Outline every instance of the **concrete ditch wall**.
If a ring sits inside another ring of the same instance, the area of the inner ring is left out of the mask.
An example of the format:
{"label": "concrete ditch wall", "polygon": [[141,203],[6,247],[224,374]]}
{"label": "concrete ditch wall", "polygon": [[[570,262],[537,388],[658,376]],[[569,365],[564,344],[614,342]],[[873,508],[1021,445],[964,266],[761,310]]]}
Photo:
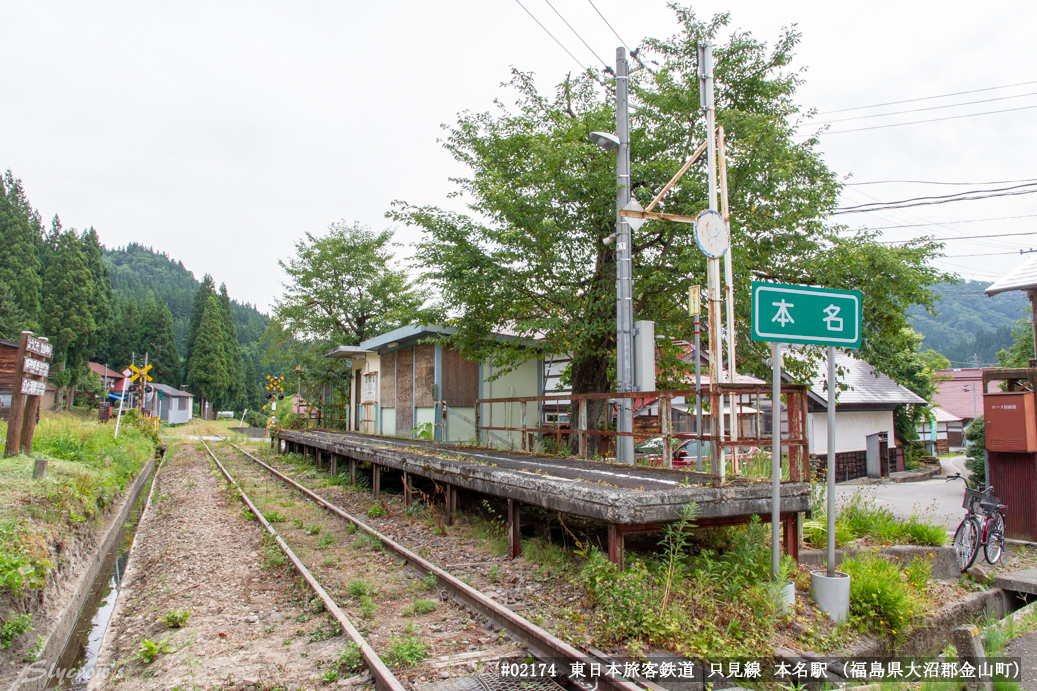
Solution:
{"label": "concrete ditch wall", "polygon": [[[897,545],[895,546],[871,547],[856,549],[837,549],[835,554],[837,567],[844,559],[860,553],[876,553],[902,567],[917,557],[932,562],[932,578],[957,581],[961,575],[953,547],[934,547],[907,545]],[[825,565],[825,550],[801,550],[799,563],[822,569]]]}
{"label": "concrete ditch wall", "polygon": [[65,602],[58,615],[52,621],[40,654],[39,661],[31,664],[27,663],[8,691],[34,691],[46,689],[48,681],[48,672],[52,665],[56,665],[75,627],[82,609],[88,598],[109,551],[116,547],[116,541],[124,524],[130,516],[154,468],[154,460],[150,460],[141,471],[126,493],[124,501],[115,516],[108,521],[96,550],[89,559],[76,580],[72,594]]}

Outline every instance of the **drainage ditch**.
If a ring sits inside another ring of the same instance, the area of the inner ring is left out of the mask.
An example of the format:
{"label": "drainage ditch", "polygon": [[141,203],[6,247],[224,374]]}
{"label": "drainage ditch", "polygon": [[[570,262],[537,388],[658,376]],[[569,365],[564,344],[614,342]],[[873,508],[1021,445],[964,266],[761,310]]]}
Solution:
{"label": "drainage ditch", "polygon": [[[130,517],[122,526],[112,548],[107,552],[105,559],[61,655],[58,660],[47,687],[71,691],[84,691],[93,673],[98,653],[118,596],[123,573],[131,551],[136,528],[152,495],[150,490],[146,495],[142,493]],[[155,469],[149,481],[152,488],[159,469]]]}

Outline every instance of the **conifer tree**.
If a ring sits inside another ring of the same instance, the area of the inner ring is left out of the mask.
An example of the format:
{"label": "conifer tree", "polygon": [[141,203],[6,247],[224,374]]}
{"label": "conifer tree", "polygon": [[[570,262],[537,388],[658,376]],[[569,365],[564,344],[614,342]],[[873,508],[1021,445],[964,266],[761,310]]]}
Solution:
{"label": "conifer tree", "polygon": [[226,366],[225,338],[221,311],[219,302],[215,295],[209,295],[201,317],[188,367],[187,381],[193,392],[201,398],[200,403],[217,400],[225,395],[229,381]]}
{"label": "conifer tree", "polygon": [[12,292],[4,282],[0,279],[0,338],[17,341],[21,331],[28,327],[27,319],[19,307]]}
{"label": "conifer tree", "polygon": [[87,358],[91,357],[107,343],[113,331],[112,306],[112,289],[108,270],[103,261],[103,249],[95,229],[91,227],[82,234],[82,246],[91,277],[91,293],[89,301],[89,308],[97,328],[82,347]]}
{"label": "conifer tree", "polygon": [[37,254],[36,224],[38,219],[28,203],[20,180],[14,178],[8,169],[0,181],[0,259],[0,281],[6,284],[11,298],[24,318],[30,322],[35,322],[39,315],[41,287],[41,267]]}
{"label": "conifer tree", "polygon": [[149,352],[149,362],[154,364],[152,375],[157,382],[178,387],[181,381],[181,370],[179,358],[176,348],[172,318],[168,305],[155,299],[150,291],[141,311],[142,335],[140,349]]}
{"label": "conifer tree", "polygon": [[[209,274],[205,274],[202,283],[194,297],[191,316],[188,331],[187,343],[184,362],[185,369],[187,368],[192,358],[194,345],[203,314],[207,304],[209,296],[215,296],[215,285],[213,277]],[[185,370],[185,380],[188,374]]]}
{"label": "conifer tree", "polygon": [[115,323],[106,353],[106,359],[112,367],[121,369],[130,364],[135,353],[141,350],[141,329],[140,308],[136,298],[132,296],[124,299],[116,298],[114,311],[115,315]]}
{"label": "conifer tree", "polygon": [[220,287],[219,299],[223,329],[225,339],[226,367],[228,375],[228,389],[226,397],[222,402],[228,407],[236,408],[245,404],[245,388],[244,369],[236,329],[234,324],[230,299],[225,282]]}
{"label": "conifer tree", "polygon": [[[79,367],[93,352],[88,349],[97,330],[91,307],[94,296],[93,278],[80,240],[73,230],[60,233],[43,280],[41,324],[44,332],[53,344],[58,371],[52,370],[52,380],[63,391],[70,386],[74,386]],[[57,401],[57,409],[61,408],[61,396]]]}

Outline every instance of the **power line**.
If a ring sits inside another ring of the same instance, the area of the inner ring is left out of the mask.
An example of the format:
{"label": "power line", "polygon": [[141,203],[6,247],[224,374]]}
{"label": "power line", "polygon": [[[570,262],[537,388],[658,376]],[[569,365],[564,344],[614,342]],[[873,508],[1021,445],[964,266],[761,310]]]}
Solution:
{"label": "power line", "polygon": [[577,59],[530,11],[522,4],[521,0],[515,0],[519,5],[566,53],[585,71],[589,71],[589,68]]}
{"label": "power line", "polygon": [[833,214],[861,213],[873,211],[890,210],[947,203],[953,202],[979,200],[1007,196],[1017,196],[1037,192],[1037,188],[1012,191],[1001,191],[994,193],[977,194],[976,196],[967,196],[943,199],[935,198],[931,201],[893,202],[883,206],[870,208],[850,207],[835,210]]}
{"label": "power line", "polygon": [[1033,84],[1037,84],[1037,80],[1013,84],[951,93],[940,95],[903,100],[870,105],[853,107],[819,112],[818,115],[828,114],[895,105],[901,104],[969,94],[1015,87]]}
{"label": "power line", "polygon": [[879,244],[891,244],[909,242],[916,239],[927,239],[931,241],[938,241],[965,240],[1008,237],[1032,235],[1037,234],[1037,231],[1028,231],[1026,232],[995,234],[983,235],[961,236],[938,238],[916,238],[909,240],[893,240],[879,241]]}
{"label": "power line", "polygon": [[909,228],[929,226],[940,226],[954,224],[970,223],[1031,218],[1037,217],[1037,213],[1024,215],[996,217],[938,222],[928,222],[922,223],[893,225],[856,229],[846,229],[849,231],[855,232],[884,230],[888,229]]}
{"label": "power line", "polygon": [[548,5],[585,46],[607,69],[609,66],[589,45],[582,37],[551,3],[550,0],[544,0]]}
{"label": "power line", "polygon": [[851,121],[863,119],[868,119],[914,113],[972,105],[1020,98],[1037,95],[1037,91],[1023,94],[1015,95],[957,103],[884,113],[850,117],[819,122],[807,121],[795,126],[799,127],[810,125],[821,125]]}
{"label": "power line", "polygon": [[1037,182],[1037,178],[1030,179],[1008,180],[1003,181],[969,182],[931,181],[907,180],[895,180],[855,182],[851,182],[843,183],[844,186],[858,186],[884,184],[920,184],[937,185],[960,186],[975,186]]}
{"label": "power line", "polygon": [[993,256],[1016,255],[1023,255],[1029,253],[1028,251],[1021,250],[1014,252],[1008,252],[986,253],[962,255],[943,255],[943,257],[950,258],[960,258],[984,256]]}
{"label": "power line", "polygon": [[843,210],[862,208],[868,206],[895,204],[899,204],[918,201],[933,200],[946,200],[955,201],[954,197],[960,197],[964,195],[999,192],[1033,186],[1037,183],[1033,182],[1029,182],[1002,188],[998,188],[983,190],[972,190],[964,192],[943,195],[916,197],[892,202],[885,202],[877,201],[873,203],[863,204],[851,207],[842,207]]}
{"label": "power line", "polygon": [[628,52],[633,53],[626,42],[620,37],[618,33],[608,21],[596,6],[592,0],[588,0],[589,3],[613,33],[623,46],[627,48]]}
{"label": "power line", "polygon": [[873,126],[846,130],[828,131],[821,132],[817,134],[838,134],[880,129],[903,126],[943,121],[970,117],[1026,110],[1037,108],[1037,104],[1029,106],[976,113],[924,120]]}

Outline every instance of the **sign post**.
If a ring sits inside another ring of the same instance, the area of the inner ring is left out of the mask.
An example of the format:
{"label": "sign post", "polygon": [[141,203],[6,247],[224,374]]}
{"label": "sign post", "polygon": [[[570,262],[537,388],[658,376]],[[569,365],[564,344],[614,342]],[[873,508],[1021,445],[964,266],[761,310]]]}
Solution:
{"label": "sign post", "polygon": [[46,392],[46,378],[49,373],[49,364],[44,360],[50,360],[53,356],[53,347],[46,338],[35,337],[32,332],[23,331],[20,338],[19,347],[16,361],[8,426],[4,455],[8,457],[21,453],[30,454],[41,396]]}
{"label": "sign post", "polygon": [[849,576],[835,571],[835,446],[836,442],[835,415],[836,402],[835,347],[861,348],[862,307],[863,297],[861,292],[811,287],[752,282],[752,340],[772,343],[773,388],[772,399],[772,522],[772,576],[777,579],[779,568],[779,552],[776,526],[780,519],[781,427],[780,404],[781,343],[827,345],[828,371],[828,404],[827,415],[828,449],[826,493],[827,535],[827,571],[812,571],[812,590],[816,603],[838,622],[848,617],[849,597]]}

